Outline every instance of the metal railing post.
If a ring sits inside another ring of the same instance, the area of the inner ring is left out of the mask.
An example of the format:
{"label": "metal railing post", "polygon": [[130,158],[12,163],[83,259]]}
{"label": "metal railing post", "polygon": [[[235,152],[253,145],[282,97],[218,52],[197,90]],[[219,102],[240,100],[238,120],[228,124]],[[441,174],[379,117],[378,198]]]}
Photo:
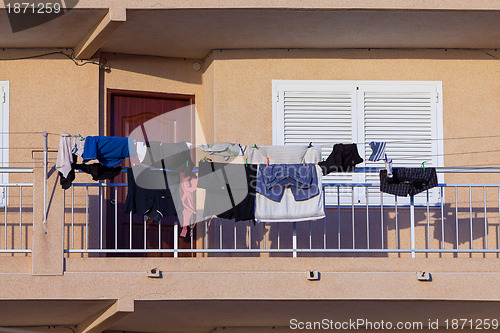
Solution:
{"label": "metal railing post", "polygon": [[415,220],[414,201],[414,195],[410,196],[410,218],[411,226],[410,230],[411,234],[411,257],[414,258],[415,258]]}
{"label": "metal railing post", "polygon": [[47,224],[46,226],[47,220],[47,186],[48,164],[48,132],[44,130],[43,135],[43,169],[44,173],[43,186],[43,230],[46,235],[47,232]]}

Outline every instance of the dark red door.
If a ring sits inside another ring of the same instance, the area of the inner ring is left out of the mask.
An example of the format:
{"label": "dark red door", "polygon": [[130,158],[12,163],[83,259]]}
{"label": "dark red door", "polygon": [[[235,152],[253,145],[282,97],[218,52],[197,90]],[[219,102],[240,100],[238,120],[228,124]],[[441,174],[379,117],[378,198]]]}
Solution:
{"label": "dark red door", "polygon": [[[149,141],[174,142],[184,141],[195,143],[194,128],[194,96],[185,95],[115,90],[108,90],[108,119],[107,134],[113,136],[143,138]],[[130,215],[122,213],[127,191],[127,187],[118,187],[116,199],[114,190],[108,190],[107,197],[112,205],[116,204],[118,212],[115,216],[114,209],[108,209],[107,220],[107,248],[130,249],[130,238],[132,238],[132,249],[159,249],[172,249],[174,245],[174,224],[177,217],[165,217],[158,223],[146,223],[146,230],[144,230],[144,217],[133,215],[132,222],[132,231],[130,231]],[[191,248],[195,244],[190,237],[179,237],[179,248]],[[127,183],[126,173],[122,173],[114,182]],[[126,159],[122,165],[129,166],[132,159]],[[117,233],[117,242],[115,242],[115,229]],[[173,256],[169,252],[166,256]]]}

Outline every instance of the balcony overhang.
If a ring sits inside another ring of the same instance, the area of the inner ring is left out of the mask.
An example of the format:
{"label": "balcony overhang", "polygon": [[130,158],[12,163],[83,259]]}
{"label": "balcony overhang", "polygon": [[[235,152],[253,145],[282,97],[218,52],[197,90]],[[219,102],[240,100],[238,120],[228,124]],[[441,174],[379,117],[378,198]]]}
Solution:
{"label": "balcony overhang", "polygon": [[154,1],[121,2],[117,1],[102,2],[90,0],[82,1],[65,14],[49,22],[15,33],[11,31],[4,4],[0,4],[0,48],[73,48],[78,58],[89,58],[97,51],[186,58],[202,58],[213,49],[274,49],[278,48],[321,49],[354,48],[494,48],[500,47],[500,31],[497,26],[500,21],[500,6],[494,1],[476,1],[473,5],[466,1],[455,1],[452,7],[443,2],[430,2],[417,8],[412,1],[402,1],[395,5],[389,1],[380,1],[375,5],[368,1],[342,1],[334,7],[323,1],[315,1],[306,4],[291,6],[282,1],[258,1],[250,6],[234,0],[223,4],[202,3],[184,0],[170,6],[159,5]]}

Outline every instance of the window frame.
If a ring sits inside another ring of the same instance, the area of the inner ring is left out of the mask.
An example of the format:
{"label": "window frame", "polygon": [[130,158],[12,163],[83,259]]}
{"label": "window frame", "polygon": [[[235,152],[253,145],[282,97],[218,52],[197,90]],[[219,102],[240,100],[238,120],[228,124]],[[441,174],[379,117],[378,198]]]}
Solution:
{"label": "window frame", "polygon": [[[314,91],[318,90],[345,91],[351,91],[352,142],[365,142],[365,122],[364,93],[368,91],[403,93],[413,91],[431,92],[431,135],[438,140],[432,142],[432,154],[433,166],[444,167],[443,120],[443,108],[442,81],[400,81],[382,80],[378,81],[326,80],[272,80],[272,87],[273,100],[272,107],[272,122],[273,144],[278,145],[285,145],[284,91]],[[366,205],[365,192],[364,188],[356,188],[355,193],[355,205]],[[352,173],[352,181],[356,183],[366,182],[366,177],[364,173]],[[429,201],[430,205],[440,205],[440,198],[437,194],[439,187],[429,191],[434,191],[433,197]],[[365,160],[359,167],[367,166],[365,156],[365,144],[358,144],[359,153]],[[395,200],[393,195],[384,194],[384,205],[394,205]],[[380,196],[369,197],[369,205],[380,205]],[[426,204],[426,197],[415,197],[415,203],[421,205]],[[409,204],[409,197],[405,198],[398,198],[398,204]],[[337,204],[337,199],[333,200],[327,196],[327,205]],[[351,198],[347,200],[342,200],[341,205],[352,205]],[[444,183],[444,174],[438,174],[438,183]],[[434,97],[431,91],[435,92]]]}
{"label": "window frame", "polygon": [[[9,81],[0,81],[0,150],[0,166],[5,167],[9,166],[9,107]],[[0,207],[4,208],[7,203],[7,187],[0,187]],[[5,184],[9,182],[9,173],[0,173],[0,182]]]}

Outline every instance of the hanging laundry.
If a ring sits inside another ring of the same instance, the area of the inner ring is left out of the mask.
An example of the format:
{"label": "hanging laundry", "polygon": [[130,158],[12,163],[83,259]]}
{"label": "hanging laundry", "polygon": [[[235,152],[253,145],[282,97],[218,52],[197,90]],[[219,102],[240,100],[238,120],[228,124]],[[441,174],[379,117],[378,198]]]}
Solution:
{"label": "hanging laundry", "polygon": [[170,143],[164,143],[156,141],[151,141],[146,143],[147,149],[144,159],[141,163],[159,168],[176,171],[190,172],[194,167],[194,163],[191,158],[191,153],[188,145],[186,142]]}
{"label": "hanging laundry", "polygon": [[227,160],[232,157],[242,155],[244,154],[244,149],[241,147],[245,147],[235,143],[216,143],[212,145],[204,144],[197,145],[201,150],[212,155],[224,157],[226,161]]}
{"label": "hanging laundry", "polygon": [[73,143],[72,145],[73,147],[71,151],[74,154],[80,157],[82,157],[84,149],[85,143],[85,137],[77,136],[79,137],[73,137]]}
{"label": "hanging laundry", "polygon": [[138,158],[141,163],[144,161],[147,151],[147,146],[145,142],[136,142],[136,153]]}
{"label": "hanging laundry", "polygon": [[353,172],[356,164],[363,162],[363,159],[359,155],[356,144],[335,144],[331,153],[326,160],[318,163],[322,170],[324,176],[332,172]]}
{"label": "hanging laundry", "polygon": [[320,191],[319,189],[316,171],[314,164],[274,164],[267,166],[262,163],[259,167],[257,175],[257,192],[274,201],[280,202],[287,188],[289,188],[293,196],[296,201],[301,201],[309,199],[314,196],[318,195]]}
{"label": "hanging laundry", "polygon": [[392,159],[389,159],[385,153],[385,156],[384,161],[386,172],[387,170],[387,177],[392,178],[393,176],[393,163]]}
{"label": "hanging laundry", "polygon": [[236,219],[234,221],[253,220],[255,216],[255,186],[257,170],[257,165],[248,164],[224,163],[200,161],[199,166],[199,180],[198,187],[205,189],[205,199],[203,217],[207,218],[215,216],[227,219]]}
{"label": "hanging laundry", "polygon": [[310,149],[311,147],[300,145],[289,145],[287,146],[249,146],[248,158],[248,162],[254,164],[267,164],[268,160],[272,164],[292,164],[303,163],[307,159],[315,157],[315,149]]}
{"label": "hanging laundry", "polygon": [[[280,202],[276,202],[257,192],[255,206],[255,219],[260,222],[288,222],[305,221],[321,219],[325,217],[322,191],[317,195],[306,200],[296,201],[290,189],[286,188],[283,196]],[[249,154],[248,163],[254,164],[265,165],[267,160],[269,160],[269,165],[275,164],[318,164],[321,154],[321,146],[259,146],[257,147],[249,147]],[[319,166],[315,165],[315,169],[317,182],[317,187],[322,186],[322,172]]]}
{"label": "hanging laundry", "polygon": [[77,161],[77,155],[72,154],[72,158],[73,162],[71,164],[71,169],[66,176],[66,177],[60,172],[58,172],[60,178],[60,182],[61,188],[65,190],[69,189],[72,185],[72,183],[75,179],[75,173],[74,169]]}
{"label": "hanging laundry", "polygon": [[127,170],[128,187],[128,191],[124,207],[124,213],[132,212],[137,215],[144,216],[153,221],[158,221],[165,216],[173,216],[177,215],[173,198],[168,185],[164,176],[163,171],[158,171],[140,166],[135,166]]}
{"label": "hanging laundry", "polygon": [[182,230],[180,236],[185,237],[187,236],[187,230],[189,226],[193,226],[192,219],[193,214],[197,214],[196,213],[194,202],[193,195],[197,188],[198,181],[198,177],[193,173],[188,173],[180,172],[180,194],[181,200],[183,207],[182,226]]}
{"label": "hanging laundry", "polygon": [[95,181],[102,180],[112,179],[121,173],[121,167],[119,166],[110,168],[103,165],[99,163],[93,163],[91,164],[74,164],[73,166],[75,170],[80,170],[85,173],[92,175],[92,179]]}
{"label": "hanging laundry", "polygon": [[[246,191],[247,193],[243,200],[235,205],[234,207],[224,212],[216,215],[217,217],[227,219],[235,219],[236,222],[241,221],[246,221],[251,220],[255,222],[255,208],[256,186],[255,188],[258,166],[253,164],[245,164],[246,184]],[[232,191],[245,191],[245,188],[236,188]]]}
{"label": "hanging laundry", "polygon": [[385,154],[385,152],[386,142],[373,142],[373,141],[369,144],[372,150],[372,153],[368,160],[375,162],[383,159]]}
{"label": "hanging laundry", "polygon": [[426,169],[420,168],[393,168],[393,177],[389,178],[387,175],[387,170],[381,170],[379,175],[380,177],[380,190],[382,192],[399,196],[413,196],[432,188],[438,186],[436,171],[436,169],[431,167]]}
{"label": "hanging laundry", "polygon": [[118,165],[127,157],[135,157],[134,139],[113,136],[109,137],[103,136],[88,136],[85,140],[84,150],[82,156],[85,161],[93,159],[98,159],[101,164],[108,167],[113,167]]}
{"label": "hanging laundry", "polygon": [[66,178],[72,169],[71,165],[73,162],[73,156],[71,153],[71,136],[67,133],[63,133],[60,137],[59,145],[56,163],[56,170],[62,174],[62,176]]}

